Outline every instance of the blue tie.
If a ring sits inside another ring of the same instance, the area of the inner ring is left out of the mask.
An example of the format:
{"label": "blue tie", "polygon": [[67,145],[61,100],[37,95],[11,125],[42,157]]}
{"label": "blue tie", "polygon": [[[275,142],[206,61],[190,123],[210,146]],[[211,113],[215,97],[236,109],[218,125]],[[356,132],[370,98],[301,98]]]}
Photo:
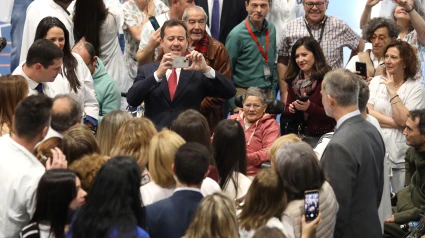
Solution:
{"label": "blue tie", "polygon": [[43,91],[43,87],[42,83],[39,83],[36,87],[35,89],[38,91],[38,94],[44,94]]}
{"label": "blue tie", "polygon": [[220,5],[219,0],[214,0],[212,11],[211,26],[211,31],[212,37],[218,40],[219,40],[220,19]]}

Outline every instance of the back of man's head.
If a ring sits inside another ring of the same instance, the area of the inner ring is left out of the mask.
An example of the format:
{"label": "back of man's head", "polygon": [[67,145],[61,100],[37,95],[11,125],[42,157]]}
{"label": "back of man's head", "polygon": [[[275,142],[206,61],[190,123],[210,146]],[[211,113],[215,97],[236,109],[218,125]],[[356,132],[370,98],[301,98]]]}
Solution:
{"label": "back of man's head", "polygon": [[[14,131],[17,137],[22,138],[29,141],[32,141],[38,137],[43,133],[43,129],[49,126],[51,114],[52,106],[52,99],[42,94],[38,95],[33,95],[26,98],[21,101],[16,108],[15,113],[13,127],[14,127]],[[45,135],[39,138],[41,140]],[[47,129],[45,132],[47,133]]]}
{"label": "back of man's head", "polygon": [[68,94],[62,95],[57,95],[53,100],[51,128],[61,133],[66,131],[72,126],[82,121],[82,114],[83,112],[80,103],[76,100],[72,96]]}
{"label": "back of man's head", "polygon": [[175,175],[180,183],[189,186],[198,185],[200,186],[208,170],[209,165],[209,161],[210,155],[208,149],[203,145],[199,143],[193,142],[188,142],[180,147],[177,151],[175,155],[174,170]]}
{"label": "back of man's head", "polygon": [[369,88],[367,84],[363,79],[359,78],[359,92],[358,101],[358,105],[360,112],[364,112],[366,109],[367,104],[369,99],[369,92],[370,94]]}
{"label": "back of man's head", "polygon": [[419,132],[421,135],[425,135],[425,109],[421,109],[419,110],[414,110],[410,111],[410,116],[413,122],[414,120],[415,122],[416,118],[419,118],[418,122],[418,126]]}
{"label": "back of man's head", "polygon": [[30,67],[38,63],[40,63],[44,68],[48,68],[49,66],[54,64],[54,60],[57,59],[62,59],[64,55],[62,50],[51,41],[46,39],[38,39],[33,43],[28,51],[27,57],[26,60],[26,66]]}
{"label": "back of man's head", "polygon": [[324,78],[323,85],[323,89],[325,94],[330,96],[334,99],[338,106],[343,107],[350,107],[348,106],[358,105],[359,89],[359,76],[346,69],[335,69],[326,74]]}

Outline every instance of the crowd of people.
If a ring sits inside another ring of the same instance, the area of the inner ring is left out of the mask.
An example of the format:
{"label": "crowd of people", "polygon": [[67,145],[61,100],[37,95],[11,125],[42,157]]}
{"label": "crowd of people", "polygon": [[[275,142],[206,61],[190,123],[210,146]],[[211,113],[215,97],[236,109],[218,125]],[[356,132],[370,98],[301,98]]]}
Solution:
{"label": "crowd of people", "polygon": [[[414,227],[425,213],[425,179],[422,167],[425,163],[425,2],[418,0],[367,0],[360,21],[361,37],[341,19],[326,14],[330,0],[91,0],[15,0],[12,16],[12,74],[0,77],[0,238],[130,237],[147,238],[283,237],[288,238],[332,237],[382,237],[425,236],[425,232]],[[379,4],[392,6],[392,11],[372,19],[370,13]],[[343,47],[351,48],[350,60],[344,68]],[[365,42],[371,43],[371,49],[365,50]]]}

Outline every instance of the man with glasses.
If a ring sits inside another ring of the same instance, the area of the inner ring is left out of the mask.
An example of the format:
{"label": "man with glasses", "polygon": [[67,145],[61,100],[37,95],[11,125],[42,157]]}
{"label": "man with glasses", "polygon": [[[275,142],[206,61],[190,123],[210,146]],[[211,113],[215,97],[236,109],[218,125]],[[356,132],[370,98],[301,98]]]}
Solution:
{"label": "man with glasses", "polygon": [[399,29],[396,23],[392,19],[381,17],[371,19],[363,28],[362,33],[362,38],[368,42],[372,43],[372,49],[369,49],[364,52],[360,52],[355,56],[353,56],[345,68],[353,72],[360,73],[356,71],[356,62],[362,62],[366,63],[367,69],[367,76],[366,80],[369,83],[371,79],[375,76],[381,75],[385,69],[384,62],[384,55],[386,47],[392,42],[396,40],[399,34]]}
{"label": "man with glasses", "polygon": [[[275,64],[276,56],[276,30],[274,25],[265,19],[270,11],[271,0],[246,0],[246,9],[248,13],[248,17],[233,29],[229,34],[226,41],[226,48],[229,54],[232,73],[232,79],[236,87],[237,91],[236,95],[244,94],[247,88],[252,87],[257,87],[263,90],[268,98],[274,98],[273,92],[277,84],[277,76]],[[233,97],[229,102],[231,109],[236,113],[242,109],[235,106]]]}
{"label": "man with glasses", "polygon": [[332,69],[343,68],[343,47],[349,47],[352,51],[351,56],[356,55],[359,50],[362,51],[363,45],[364,45],[359,36],[344,22],[332,16],[327,16],[326,11],[329,4],[329,0],[304,0],[303,3],[305,13],[305,17],[298,18],[289,23],[285,28],[281,39],[279,43],[277,71],[278,74],[282,100],[285,104],[287,93],[287,86],[284,80],[284,76],[287,68],[293,44],[299,39],[303,37],[310,36],[316,39],[320,45],[325,55],[327,62],[332,68]]}
{"label": "man with glasses", "polygon": [[86,64],[93,78],[93,82],[96,98],[99,104],[99,115],[98,119],[101,120],[104,115],[111,111],[118,110],[120,109],[121,101],[121,94],[118,86],[115,81],[107,72],[102,62],[95,54],[95,50],[92,44],[88,42],[80,42],[73,48],[73,52],[79,54]]}

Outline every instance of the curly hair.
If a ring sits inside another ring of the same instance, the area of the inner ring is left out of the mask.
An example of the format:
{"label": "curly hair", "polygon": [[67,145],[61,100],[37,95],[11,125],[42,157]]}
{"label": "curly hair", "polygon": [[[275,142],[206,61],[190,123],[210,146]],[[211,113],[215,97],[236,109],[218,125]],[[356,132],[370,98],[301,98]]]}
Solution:
{"label": "curly hair", "polygon": [[157,134],[157,131],[153,123],[147,118],[142,117],[140,118],[133,118],[126,122],[118,131],[115,141],[115,143],[111,150],[111,156],[115,156],[122,155],[129,156],[135,159],[142,173],[148,161],[148,150],[149,144],[153,136]]}
{"label": "curly hair", "polygon": [[84,156],[80,159],[72,163],[69,167],[69,169],[73,170],[75,172],[79,175],[81,182],[81,186],[85,191],[89,191],[93,182],[94,179],[104,163],[109,159],[109,157],[95,153],[95,154],[88,155]]}
{"label": "curly hair", "polygon": [[[398,40],[393,43],[389,44],[385,50],[385,54],[386,54],[389,48],[393,48],[394,47],[398,49],[400,57],[405,65],[404,71],[404,75],[405,79],[411,79],[415,80],[415,77],[419,69],[418,60],[417,54],[416,53],[414,49],[410,44],[406,42],[401,40]],[[384,74],[386,74],[385,71]]]}
{"label": "curly hair", "polygon": [[377,18],[373,18],[367,22],[367,24],[362,27],[362,38],[368,42],[371,42],[371,38],[373,37],[375,31],[380,28],[385,27],[387,28],[389,37],[392,38],[397,38],[400,32],[400,28],[396,23],[394,20],[388,18],[380,17],[375,17]]}

